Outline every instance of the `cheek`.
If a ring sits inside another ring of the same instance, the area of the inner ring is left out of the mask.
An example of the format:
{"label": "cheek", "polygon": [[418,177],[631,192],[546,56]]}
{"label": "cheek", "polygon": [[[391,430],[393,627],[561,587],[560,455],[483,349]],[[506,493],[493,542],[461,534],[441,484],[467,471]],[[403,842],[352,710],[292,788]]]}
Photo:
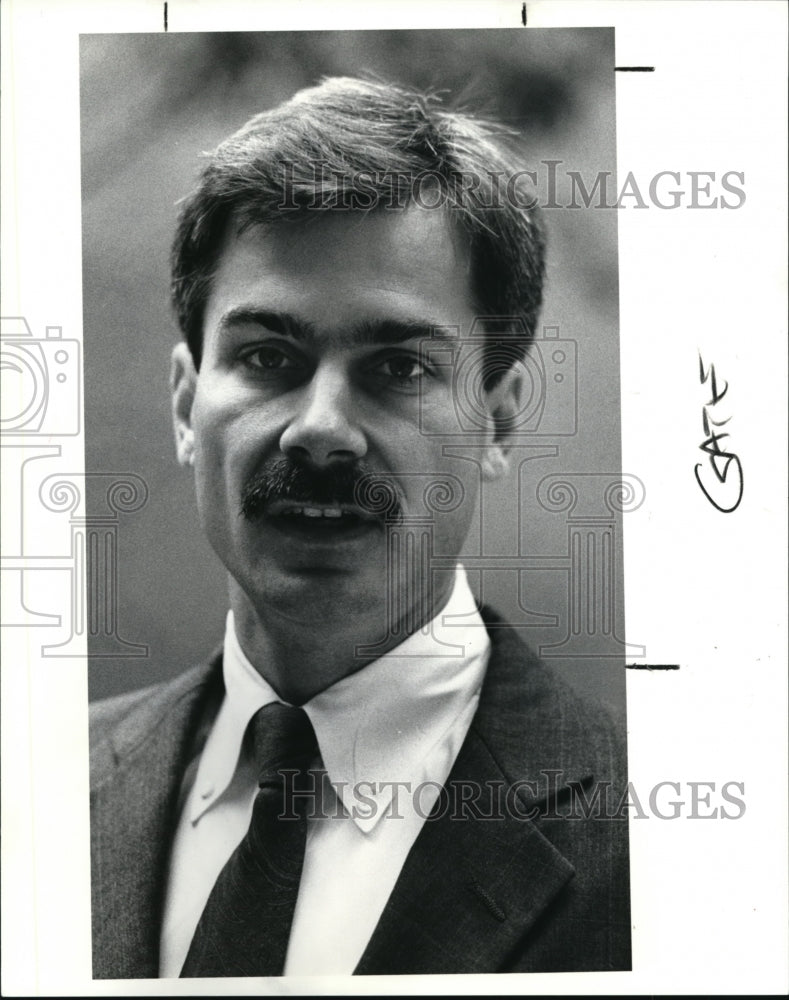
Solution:
{"label": "cheek", "polygon": [[203,401],[196,400],[192,423],[195,434],[195,485],[198,509],[203,525],[208,527],[225,515],[233,493],[232,470],[235,465],[232,425],[228,423],[223,414]]}
{"label": "cheek", "polygon": [[427,437],[444,435],[454,437],[461,433],[463,429],[458,419],[456,400],[450,386],[442,384],[423,393],[417,401],[418,419],[417,423],[420,434]]}
{"label": "cheek", "polygon": [[199,457],[207,467],[207,471],[218,471],[225,466],[244,439],[244,430],[242,420],[244,411],[240,399],[227,392],[223,393],[215,391],[197,393],[192,414],[192,424],[195,431],[195,446]]}

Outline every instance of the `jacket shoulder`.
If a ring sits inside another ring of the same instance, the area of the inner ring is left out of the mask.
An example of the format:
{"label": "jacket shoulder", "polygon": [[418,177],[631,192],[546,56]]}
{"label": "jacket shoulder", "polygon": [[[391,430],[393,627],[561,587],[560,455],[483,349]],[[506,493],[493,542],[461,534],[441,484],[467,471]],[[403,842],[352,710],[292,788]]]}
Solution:
{"label": "jacket shoulder", "polygon": [[599,701],[583,696],[549,664],[537,656],[514,629],[488,608],[482,607],[482,614],[491,639],[491,656],[486,684],[488,689],[481,705],[480,724],[495,731],[505,760],[512,762],[527,759],[534,766],[563,769],[568,775],[576,776],[580,771],[602,774],[618,783],[626,781],[626,725],[623,717],[616,717]]}
{"label": "jacket shoulder", "polygon": [[94,702],[89,707],[89,729],[91,785],[95,786],[123,757],[131,755],[152,736],[184,699],[193,698],[211,686],[221,683],[221,650],[208,661],[183,672],[174,679]]}
{"label": "jacket shoulder", "polygon": [[159,699],[161,693],[166,687],[166,682],[161,682],[144,688],[105,698],[90,704],[89,709],[90,741],[93,745],[105,736],[111,733],[115,726],[133,710],[150,702],[155,704]]}

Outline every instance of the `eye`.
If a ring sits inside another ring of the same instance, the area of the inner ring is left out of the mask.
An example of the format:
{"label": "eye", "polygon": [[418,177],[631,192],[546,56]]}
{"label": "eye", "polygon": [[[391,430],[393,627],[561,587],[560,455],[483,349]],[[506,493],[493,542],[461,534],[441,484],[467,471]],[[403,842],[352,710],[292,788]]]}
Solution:
{"label": "eye", "polygon": [[282,348],[272,345],[260,345],[245,353],[243,357],[244,362],[255,370],[266,372],[277,372],[294,371],[299,368],[299,364],[294,357]]}
{"label": "eye", "polygon": [[375,368],[376,373],[394,383],[404,386],[414,386],[430,372],[418,357],[408,354],[399,354],[384,358]]}

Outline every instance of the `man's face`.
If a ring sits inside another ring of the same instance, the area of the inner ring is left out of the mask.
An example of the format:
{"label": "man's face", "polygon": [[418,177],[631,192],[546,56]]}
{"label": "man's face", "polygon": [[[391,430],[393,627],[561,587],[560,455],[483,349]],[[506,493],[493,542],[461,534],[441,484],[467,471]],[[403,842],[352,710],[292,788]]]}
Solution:
{"label": "man's face", "polygon": [[[444,447],[458,431],[450,366],[431,366],[426,340],[438,328],[469,330],[473,317],[468,248],[443,213],[413,207],[405,211],[357,215],[329,212],[302,222],[252,228],[226,239],[205,313],[202,363],[197,374],[183,344],[174,354],[174,408],[180,459],[194,466],[199,515],[212,547],[258,613],[279,614],[293,621],[334,621],[365,613],[383,616],[389,586],[411,605],[417,597],[406,578],[416,572],[418,589],[429,585],[417,556],[392,567],[393,552],[386,521],[357,503],[350,483],[361,473],[380,477],[397,490],[401,539],[413,517],[431,517],[432,547],[447,567],[464,542],[476,504],[480,477],[478,464],[444,455]],[[447,513],[433,513],[425,506],[425,488],[448,474],[460,481],[463,500]],[[491,420],[482,474],[497,475],[503,450],[494,440]],[[434,578],[432,604],[439,604],[452,576],[448,569]],[[506,393],[503,387],[490,398],[491,414]],[[347,473],[337,495],[332,486],[336,472]]]}

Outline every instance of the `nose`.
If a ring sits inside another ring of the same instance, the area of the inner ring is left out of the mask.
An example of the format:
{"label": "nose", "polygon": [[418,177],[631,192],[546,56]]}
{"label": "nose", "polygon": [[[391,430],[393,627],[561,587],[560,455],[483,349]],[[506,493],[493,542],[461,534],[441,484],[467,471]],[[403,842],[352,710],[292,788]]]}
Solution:
{"label": "nose", "polygon": [[297,409],[280,438],[280,449],[285,454],[297,454],[319,467],[338,460],[347,461],[362,458],[367,450],[366,437],[355,419],[352,387],[346,374],[338,367],[327,367],[317,369],[309,383],[302,387]]}

